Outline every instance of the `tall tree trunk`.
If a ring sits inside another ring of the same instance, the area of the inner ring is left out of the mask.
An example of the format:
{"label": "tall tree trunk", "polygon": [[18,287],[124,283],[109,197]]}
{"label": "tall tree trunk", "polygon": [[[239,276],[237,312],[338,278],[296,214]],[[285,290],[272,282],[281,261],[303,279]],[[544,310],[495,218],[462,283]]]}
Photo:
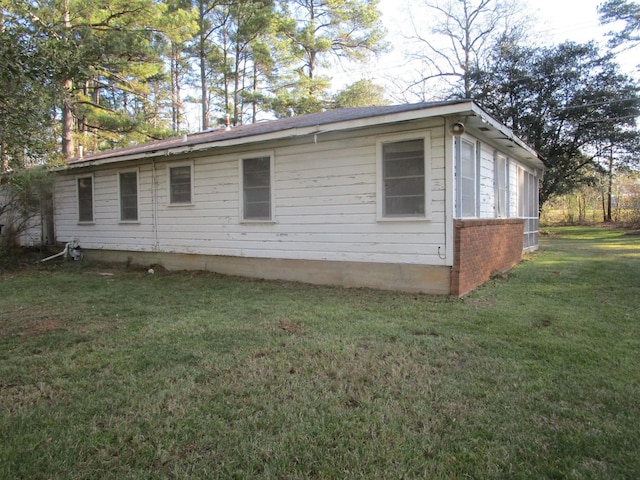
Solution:
{"label": "tall tree trunk", "polygon": [[240,63],[241,65],[240,52],[236,41],[235,54],[234,80],[233,105],[233,125],[243,124],[239,107],[241,86],[240,85]]}
{"label": "tall tree trunk", "polygon": [[199,41],[199,51],[200,73],[201,93],[202,131],[209,129],[209,115],[208,92],[206,73],[207,58],[206,57],[206,43],[205,20],[205,6],[203,0],[199,2],[199,20],[200,24]]}
{"label": "tall tree trunk", "polygon": [[224,90],[224,112],[226,115],[230,115],[230,98],[229,85],[230,81],[228,67],[229,52],[227,26],[226,24],[222,26],[223,44],[223,62]]}
{"label": "tall tree trunk", "polygon": [[252,123],[256,123],[257,109],[257,103],[258,81],[258,68],[255,61],[253,63],[252,92]]}
{"label": "tall tree trunk", "polygon": [[608,174],[607,197],[607,212],[605,220],[607,222],[612,222],[612,200],[613,178],[614,174],[613,170],[614,166],[613,157],[613,145],[610,148],[610,153],[608,165]]}
{"label": "tall tree trunk", "polygon": [[[100,101],[100,88],[98,80],[93,80],[93,101],[94,105],[99,105]],[[95,152],[98,150],[98,137],[95,132],[95,130],[92,130],[92,137],[93,142],[92,147],[92,151]]]}
{"label": "tall tree trunk", "polygon": [[171,96],[172,126],[173,132],[178,133],[181,128],[181,112],[180,89],[180,79],[179,64],[180,52],[178,46],[173,42],[171,42]]}
{"label": "tall tree trunk", "polygon": [[[66,79],[63,83],[62,116],[62,152],[65,159],[68,159],[74,156],[73,133],[73,116],[71,95],[73,87],[73,79]],[[63,7],[63,21],[64,25],[67,30],[71,28],[69,5],[69,0],[64,0]]]}

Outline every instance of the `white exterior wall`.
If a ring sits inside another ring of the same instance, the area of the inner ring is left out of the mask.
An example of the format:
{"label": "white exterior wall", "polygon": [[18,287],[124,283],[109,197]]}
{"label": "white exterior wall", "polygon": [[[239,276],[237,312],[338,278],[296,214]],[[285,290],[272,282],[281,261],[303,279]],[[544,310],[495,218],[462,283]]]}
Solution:
{"label": "white exterior wall", "polygon": [[[180,158],[170,165],[193,162],[194,191],[193,206],[168,206],[167,160],[94,168],[94,222],[88,225],[78,224],[77,217],[76,177],[88,173],[89,169],[72,169],[57,176],[55,198],[55,209],[57,241],[66,242],[76,237],[84,249],[124,250],[303,260],[316,260],[433,265],[451,265],[452,259],[446,257],[448,239],[445,234],[445,136],[442,118],[411,125],[410,131],[420,135],[427,133],[430,138],[430,159],[427,164],[431,194],[431,220],[377,220],[377,140],[390,134],[406,132],[401,127],[368,129],[355,133],[328,133],[242,149],[213,151],[196,159]],[[239,157],[266,152],[274,154],[273,222],[240,222]],[[118,173],[137,166],[139,174],[139,223],[123,223],[119,222]]]}

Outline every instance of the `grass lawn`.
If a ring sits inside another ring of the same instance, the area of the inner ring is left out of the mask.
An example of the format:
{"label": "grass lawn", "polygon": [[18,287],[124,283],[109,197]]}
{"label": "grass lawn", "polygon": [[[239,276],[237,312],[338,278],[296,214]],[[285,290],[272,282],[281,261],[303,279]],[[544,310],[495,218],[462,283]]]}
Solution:
{"label": "grass lawn", "polygon": [[462,299],[236,279],[205,273],[165,273],[81,262],[60,263],[0,273],[0,479],[262,478],[477,479],[629,479],[640,478],[640,236],[603,228],[550,228],[540,250],[503,277],[494,280]]}

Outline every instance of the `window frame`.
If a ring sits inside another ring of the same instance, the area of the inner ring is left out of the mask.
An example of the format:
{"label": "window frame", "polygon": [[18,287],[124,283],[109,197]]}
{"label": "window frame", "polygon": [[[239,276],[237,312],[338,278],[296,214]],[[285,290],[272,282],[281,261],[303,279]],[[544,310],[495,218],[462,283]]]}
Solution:
{"label": "window frame", "polygon": [[[494,157],[494,190],[495,212],[496,218],[510,218],[510,160],[508,156],[496,149]],[[501,173],[500,162],[504,161],[504,169]],[[501,179],[503,183],[501,186]]]}
{"label": "window frame", "polygon": [[[459,136],[455,138],[454,152],[455,150],[455,165],[456,203],[456,218],[480,218],[480,195],[481,149],[481,142],[474,138],[469,136]],[[474,189],[473,195],[466,196],[473,199],[473,208],[474,212],[473,216],[463,215],[463,206],[462,183],[463,179],[462,172],[462,146],[463,142],[471,146],[474,155],[473,164],[474,172],[472,182]]]}
{"label": "window frame", "polygon": [[[138,168],[129,169],[118,171],[117,176],[118,192],[119,223],[140,223],[140,177]],[[136,191],[135,195],[136,203],[136,219],[127,219],[123,218],[122,186],[121,179],[122,174],[129,174],[134,172],[136,176]]]}
{"label": "window frame", "polygon": [[[95,178],[93,172],[92,174],[82,175],[75,176],[76,192],[77,222],[78,224],[85,225],[90,225],[95,223]],[[80,194],[80,180],[89,178],[91,182],[91,220],[81,219]]]}
{"label": "window frame", "polygon": [[[431,192],[432,174],[431,141],[431,131],[420,130],[391,135],[380,136],[376,140],[376,168],[377,190],[377,205],[376,218],[378,222],[383,222],[432,221],[432,190]],[[385,193],[384,160],[384,146],[387,144],[398,143],[418,140],[423,140],[424,196],[424,213],[413,215],[387,215],[385,211],[386,198]]]}
{"label": "window frame", "polygon": [[[275,176],[275,156],[273,151],[262,151],[250,153],[240,156],[238,160],[239,180],[239,219],[240,223],[275,223]],[[264,159],[269,157],[269,217],[255,217],[245,218],[246,212],[246,204],[244,170],[244,164],[246,160]]]}
{"label": "window frame", "polygon": [[529,250],[538,248],[539,244],[539,178],[535,172],[518,164],[517,171],[517,192],[518,196],[517,205],[517,216],[525,220],[523,244],[523,250]]}
{"label": "window frame", "polygon": [[[192,207],[195,203],[194,198],[195,194],[195,190],[194,186],[195,182],[194,173],[194,165],[192,161],[188,162],[172,163],[167,166],[167,205],[170,207]],[[179,168],[183,168],[188,166],[190,170],[190,197],[189,201],[181,202],[176,202],[172,201],[172,190],[171,173],[173,169]]]}

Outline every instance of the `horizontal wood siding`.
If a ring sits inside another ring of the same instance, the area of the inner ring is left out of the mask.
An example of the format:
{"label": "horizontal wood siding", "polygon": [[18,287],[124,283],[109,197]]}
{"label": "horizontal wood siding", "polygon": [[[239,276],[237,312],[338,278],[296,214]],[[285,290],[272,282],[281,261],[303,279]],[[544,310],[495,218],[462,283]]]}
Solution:
{"label": "horizontal wood siding", "polygon": [[[83,248],[229,256],[239,257],[433,265],[445,265],[445,169],[443,120],[421,121],[419,125],[367,129],[354,133],[327,133],[254,146],[254,150],[226,149],[195,158],[177,157],[175,162],[194,162],[194,196],[192,205],[168,205],[168,167],[173,164],[166,160],[123,166],[122,171],[137,166],[139,174],[139,223],[119,222],[118,169],[111,167],[94,169],[95,222],[89,225],[78,224],[74,173],[66,172],[57,176],[56,191],[56,217],[57,241],[64,242],[77,237]],[[432,188],[432,221],[376,221],[376,141],[378,137],[407,130],[431,134],[430,184]],[[268,151],[274,154],[274,222],[240,222],[240,201],[239,158]]]}

